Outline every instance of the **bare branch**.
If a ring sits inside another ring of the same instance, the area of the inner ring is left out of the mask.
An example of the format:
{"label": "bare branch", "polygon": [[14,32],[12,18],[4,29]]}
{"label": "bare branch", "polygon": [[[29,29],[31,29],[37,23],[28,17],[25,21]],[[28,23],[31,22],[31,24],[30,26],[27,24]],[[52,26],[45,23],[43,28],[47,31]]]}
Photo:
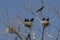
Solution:
{"label": "bare branch", "polygon": [[56,39],[57,40],[58,40],[59,36],[59,34],[58,32]]}
{"label": "bare branch", "polygon": [[8,12],[7,8],[6,7],[7,17],[7,23],[8,21],[7,27],[10,27],[10,22]]}
{"label": "bare branch", "polygon": [[60,14],[59,10],[57,10],[54,6],[53,8],[54,10],[59,18],[60,18]]}
{"label": "bare branch", "polygon": [[16,35],[15,40],[17,40],[17,36]]}
{"label": "bare branch", "polygon": [[22,40],[22,38],[19,34],[18,32],[14,32],[18,37]]}

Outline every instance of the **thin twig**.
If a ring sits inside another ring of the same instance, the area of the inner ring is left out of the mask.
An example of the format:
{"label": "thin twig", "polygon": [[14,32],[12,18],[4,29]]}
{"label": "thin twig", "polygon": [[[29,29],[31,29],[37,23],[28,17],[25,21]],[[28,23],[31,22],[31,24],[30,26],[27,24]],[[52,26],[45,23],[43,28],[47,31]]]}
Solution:
{"label": "thin twig", "polygon": [[19,34],[18,32],[14,32],[18,37],[22,40],[22,38]]}
{"label": "thin twig", "polygon": [[58,10],[54,7],[53,8],[54,10],[59,18],[60,18],[60,14]]}
{"label": "thin twig", "polygon": [[34,40],[38,40],[36,38],[36,34],[35,33],[32,29],[31,27],[31,29]]}
{"label": "thin twig", "polygon": [[56,39],[57,40],[58,40],[59,36],[59,34],[58,32]]}
{"label": "thin twig", "polygon": [[7,16],[7,20],[8,24],[7,27],[10,27],[10,22],[8,12],[7,8],[6,7]]}
{"label": "thin twig", "polygon": [[17,36],[16,35],[15,40],[17,40]]}

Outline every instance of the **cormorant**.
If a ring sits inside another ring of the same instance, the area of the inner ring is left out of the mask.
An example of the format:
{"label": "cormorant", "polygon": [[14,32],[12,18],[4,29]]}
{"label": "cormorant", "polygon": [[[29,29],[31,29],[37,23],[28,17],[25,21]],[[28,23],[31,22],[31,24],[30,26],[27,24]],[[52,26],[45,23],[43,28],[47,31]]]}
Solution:
{"label": "cormorant", "polygon": [[34,18],[33,18],[29,21],[33,22],[34,20]]}
{"label": "cormorant", "polygon": [[42,9],[45,7],[43,6],[37,10],[37,12],[42,11]]}

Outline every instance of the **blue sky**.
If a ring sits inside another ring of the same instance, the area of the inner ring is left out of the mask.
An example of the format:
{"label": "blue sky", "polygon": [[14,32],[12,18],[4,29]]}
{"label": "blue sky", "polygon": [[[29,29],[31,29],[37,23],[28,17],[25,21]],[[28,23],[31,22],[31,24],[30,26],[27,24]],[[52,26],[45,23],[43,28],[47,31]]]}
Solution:
{"label": "blue sky", "polygon": [[[8,11],[8,14],[11,18],[10,18],[11,24],[13,24],[13,22],[16,19],[17,12],[18,12],[20,18],[24,19],[24,18],[32,18],[33,16],[35,18],[31,13],[21,5],[24,5],[25,7],[27,7],[27,8],[30,7],[30,0],[0,0],[0,20],[2,20],[2,21],[6,21],[4,20],[4,17],[2,17],[2,13],[3,15],[6,16],[6,11],[5,8],[7,8]],[[56,12],[53,10],[53,8],[52,8],[54,6],[57,10],[60,10],[60,0],[43,0],[45,6],[45,8],[43,9],[43,17],[45,17],[45,18],[50,17],[50,22],[52,19],[57,18],[54,20],[54,22],[51,23],[51,25],[48,26],[45,30],[47,33],[52,34],[53,36],[56,36],[57,35],[57,29],[59,28],[60,20],[56,14]],[[38,40],[38,38],[40,38],[41,37],[41,32],[38,31],[42,31],[42,25],[41,24],[39,24],[39,21],[37,20],[34,22],[33,29],[34,29],[34,31],[35,31],[37,38],[37,40]],[[32,6],[35,12],[37,9],[39,9],[42,4],[41,2],[41,0],[32,0]],[[44,36],[44,40],[55,40],[55,38],[51,38],[46,35]],[[0,25],[0,30],[6,27],[2,24]],[[14,40],[14,36],[12,36],[10,37],[8,36],[9,40]],[[4,36],[4,35],[0,34],[0,38],[1,40],[4,40],[2,36]],[[59,40],[60,40],[60,37],[59,37]],[[46,8],[47,7],[47,9]],[[18,10],[19,9],[19,11]],[[47,11],[47,10],[49,10]],[[21,26],[23,26],[21,25]],[[21,30],[22,31],[22,29]],[[40,15],[40,14],[39,15]],[[22,27],[21,27],[22,28]],[[38,29],[39,28],[39,29]],[[5,38],[5,37],[4,37]],[[12,38],[12,39],[11,39]]]}

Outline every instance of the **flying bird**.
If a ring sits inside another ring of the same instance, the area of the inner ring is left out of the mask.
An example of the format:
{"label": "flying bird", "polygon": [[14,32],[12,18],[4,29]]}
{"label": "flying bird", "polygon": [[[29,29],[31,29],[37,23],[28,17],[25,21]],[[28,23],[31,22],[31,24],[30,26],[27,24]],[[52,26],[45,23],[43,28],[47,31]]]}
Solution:
{"label": "flying bird", "polygon": [[44,7],[43,5],[42,7],[37,10],[37,12],[42,11]]}

